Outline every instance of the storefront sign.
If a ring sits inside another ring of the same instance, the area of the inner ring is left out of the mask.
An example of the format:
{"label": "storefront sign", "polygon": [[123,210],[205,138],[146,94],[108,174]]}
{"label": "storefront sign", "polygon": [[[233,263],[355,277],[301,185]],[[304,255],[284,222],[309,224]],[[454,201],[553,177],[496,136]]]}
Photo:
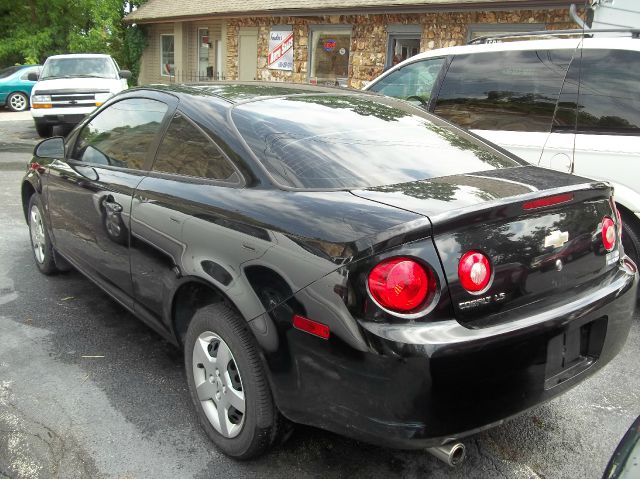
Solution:
{"label": "storefront sign", "polygon": [[268,61],[268,69],[286,70],[290,71],[293,70],[293,31],[274,31],[270,31]]}

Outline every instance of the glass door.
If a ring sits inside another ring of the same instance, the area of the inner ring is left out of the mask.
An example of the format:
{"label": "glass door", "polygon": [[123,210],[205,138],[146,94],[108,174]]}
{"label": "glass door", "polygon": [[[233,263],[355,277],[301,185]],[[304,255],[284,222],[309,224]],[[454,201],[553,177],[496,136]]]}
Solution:
{"label": "glass door", "polygon": [[211,45],[208,28],[198,28],[198,79],[201,81],[205,81],[209,79],[213,76],[213,69],[209,67],[209,50]]}

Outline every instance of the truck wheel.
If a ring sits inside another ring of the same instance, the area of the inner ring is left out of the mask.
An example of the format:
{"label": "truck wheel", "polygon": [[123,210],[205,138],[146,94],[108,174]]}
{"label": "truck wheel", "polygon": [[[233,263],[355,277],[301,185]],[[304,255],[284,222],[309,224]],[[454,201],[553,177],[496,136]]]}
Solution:
{"label": "truck wheel", "polygon": [[19,112],[24,111],[28,108],[29,104],[29,100],[26,94],[22,92],[13,92],[8,96],[7,101],[7,105],[9,109],[15,112]]}
{"label": "truck wheel", "polygon": [[38,134],[41,138],[47,138],[51,136],[52,136],[53,127],[52,125],[38,122],[35,122],[35,127]]}

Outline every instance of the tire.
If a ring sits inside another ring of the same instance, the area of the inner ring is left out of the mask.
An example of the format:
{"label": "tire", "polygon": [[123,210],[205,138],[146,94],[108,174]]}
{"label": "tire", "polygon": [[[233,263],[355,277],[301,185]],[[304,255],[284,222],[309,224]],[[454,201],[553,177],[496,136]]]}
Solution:
{"label": "tire", "polygon": [[636,265],[640,265],[640,221],[632,215],[620,210],[623,225],[622,240],[623,247],[626,255],[632,259]]}
{"label": "tire", "polygon": [[17,112],[21,112],[27,110],[29,106],[29,98],[25,93],[21,92],[13,92],[8,96],[6,104],[11,111]]}
{"label": "tire", "polygon": [[35,127],[38,134],[41,138],[47,138],[52,136],[53,129],[53,125],[37,122],[35,122]]}
{"label": "tire", "polygon": [[[185,337],[185,367],[190,394],[201,424],[208,436],[224,454],[237,459],[249,459],[263,454],[282,434],[283,419],[275,405],[254,338],[248,329],[245,321],[232,309],[224,303],[215,303],[203,307],[197,311],[189,325]],[[222,413],[218,414],[218,404],[223,406]]]}
{"label": "tire", "polygon": [[30,235],[31,247],[35,262],[40,272],[46,275],[51,275],[59,272],[55,262],[55,255],[45,222],[44,211],[39,194],[33,194],[30,199],[28,210],[28,222]]}

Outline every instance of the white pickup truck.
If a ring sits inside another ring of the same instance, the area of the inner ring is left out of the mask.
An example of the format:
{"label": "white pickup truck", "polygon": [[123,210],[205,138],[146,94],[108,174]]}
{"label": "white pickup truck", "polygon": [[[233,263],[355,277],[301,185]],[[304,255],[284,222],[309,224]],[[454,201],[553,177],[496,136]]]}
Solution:
{"label": "white pickup truck", "polygon": [[45,62],[40,75],[30,74],[28,79],[37,80],[31,94],[31,111],[38,134],[42,137],[51,137],[53,126],[58,125],[72,126],[80,122],[85,116],[112,96],[128,87],[126,79],[132,74],[127,70],[120,70],[112,56],[101,54],[70,54],[50,56]]}

